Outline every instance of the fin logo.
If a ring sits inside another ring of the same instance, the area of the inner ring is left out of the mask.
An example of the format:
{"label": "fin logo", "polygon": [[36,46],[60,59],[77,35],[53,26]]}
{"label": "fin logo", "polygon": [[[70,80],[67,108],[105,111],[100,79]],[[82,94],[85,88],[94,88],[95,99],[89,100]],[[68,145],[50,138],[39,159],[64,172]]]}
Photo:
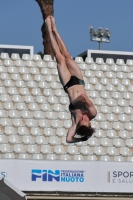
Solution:
{"label": "fin logo", "polygon": [[51,170],[37,170],[33,169],[32,172],[32,178],[31,176],[32,181],[37,181],[37,179],[42,179],[42,181],[46,181],[51,182],[54,180],[58,182],[60,181],[60,170],[55,170],[54,172]]}

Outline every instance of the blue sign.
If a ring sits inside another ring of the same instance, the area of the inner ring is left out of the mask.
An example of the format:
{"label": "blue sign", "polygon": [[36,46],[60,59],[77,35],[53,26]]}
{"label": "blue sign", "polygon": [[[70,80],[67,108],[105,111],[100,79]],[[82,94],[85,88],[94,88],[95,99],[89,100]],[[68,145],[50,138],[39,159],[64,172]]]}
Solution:
{"label": "blue sign", "polygon": [[38,181],[36,180],[40,179],[45,182],[50,182],[54,181],[59,182],[84,182],[84,171],[82,170],[54,170],[56,171],[49,170],[33,169],[32,170],[31,174],[32,172],[31,180],[34,181]]}

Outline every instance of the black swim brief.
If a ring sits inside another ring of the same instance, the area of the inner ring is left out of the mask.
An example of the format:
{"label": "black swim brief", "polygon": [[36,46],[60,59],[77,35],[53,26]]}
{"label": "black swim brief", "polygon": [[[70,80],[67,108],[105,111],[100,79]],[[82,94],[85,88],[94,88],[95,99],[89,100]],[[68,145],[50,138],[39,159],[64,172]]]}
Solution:
{"label": "black swim brief", "polygon": [[64,87],[65,92],[67,93],[67,89],[73,86],[74,85],[85,85],[85,84],[84,80],[80,79],[75,76],[71,76],[71,78],[70,79]]}

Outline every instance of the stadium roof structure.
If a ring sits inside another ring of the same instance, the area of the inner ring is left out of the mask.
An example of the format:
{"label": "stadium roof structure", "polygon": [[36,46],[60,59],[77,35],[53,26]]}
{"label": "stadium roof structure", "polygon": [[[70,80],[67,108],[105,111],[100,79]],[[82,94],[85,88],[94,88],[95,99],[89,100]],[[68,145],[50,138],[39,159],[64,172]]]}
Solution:
{"label": "stadium roof structure", "polygon": [[2,177],[0,177],[0,199],[3,200],[26,200],[26,194],[24,193],[19,190],[8,181]]}
{"label": "stadium roof structure", "polygon": [[115,63],[117,59],[123,59],[126,64],[127,59],[133,59],[133,52],[116,51],[115,51],[99,50],[87,50],[82,53],[78,55],[78,57],[82,57],[85,60],[86,57],[92,57],[94,60],[95,63],[96,58],[103,58],[103,59],[105,63],[107,58],[111,58],[115,60],[114,61]]}
{"label": "stadium roof structure", "polygon": [[0,53],[8,53],[11,58],[12,53],[16,53],[20,55],[20,56],[22,59],[22,55],[25,54],[30,54],[31,58],[33,57],[34,51],[34,47],[33,46],[29,46],[15,45],[10,45],[0,44]]}

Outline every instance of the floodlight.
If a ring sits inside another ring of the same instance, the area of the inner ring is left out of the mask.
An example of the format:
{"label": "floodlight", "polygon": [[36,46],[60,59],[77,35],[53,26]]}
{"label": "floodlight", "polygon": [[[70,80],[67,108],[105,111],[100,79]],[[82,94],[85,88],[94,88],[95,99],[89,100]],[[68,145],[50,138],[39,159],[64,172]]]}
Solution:
{"label": "floodlight", "polygon": [[93,30],[95,29],[91,26],[89,27],[90,33],[90,37],[91,41],[95,41],[99,42],[99,50],[101,50],[102,42],[105,42],[109,43],[110,41],[110,37],[111,33],[108,28],[105,28],[105,30],[103,30],[102,27],[99,27],[98,30]]}

